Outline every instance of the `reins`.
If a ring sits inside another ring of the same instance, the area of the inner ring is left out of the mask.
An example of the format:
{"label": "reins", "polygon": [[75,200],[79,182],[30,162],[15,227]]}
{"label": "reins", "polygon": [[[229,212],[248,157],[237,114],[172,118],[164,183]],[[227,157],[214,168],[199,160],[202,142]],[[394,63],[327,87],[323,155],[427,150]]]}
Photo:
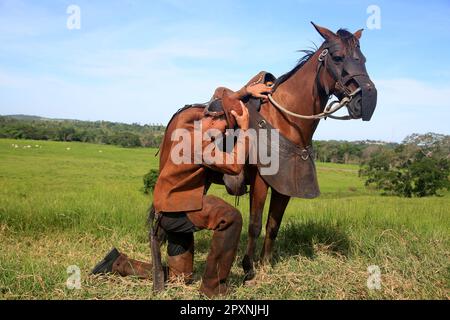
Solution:
{"label": "reins", "polygon": [[348,96],[344,97],[341,101],[334,101],[328,104],[328,105],[323,112],[318,114],[312,115],[302,115],[288,110],[276,101],[270,93],[268,96],[270,102],[277,108],[281,111],[291,116],[302,119],[309,120],[318,120],[322,119],[329,118],[337,120],[349,120],[352,118],[349,116],[333,116],[333,114],[350,103],[355,95],[361,91],[361,88],[359,88],[354,91]]}
{"label": "reins", "polygon": [[[318,114],[310,115],[302,115],[291,111],[287,109],[280,104],[273,98],[272,94],[267,95],[271,104],[281,111],[291,116],[302,119],[307,120],[317,120],[329,118],[337,120],[349,120],[353,119],[349,116],[334,116],[333,114],[342,108],[347,106],[352,100],[355,95],[362,91],[360,87],[344,97],[340,101],[336,100],[331,102],[325,107],[324,111]],[[329,53],[328,49],[324,49],[321,53],[318,59],[320,63],[324,62],[325,58]]]}

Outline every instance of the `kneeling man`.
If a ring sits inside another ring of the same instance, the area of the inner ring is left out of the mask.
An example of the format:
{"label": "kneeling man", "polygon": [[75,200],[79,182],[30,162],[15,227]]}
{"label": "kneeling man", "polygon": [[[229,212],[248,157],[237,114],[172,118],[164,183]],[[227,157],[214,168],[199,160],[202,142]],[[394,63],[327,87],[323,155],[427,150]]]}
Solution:
{"label": "kneeling man", "polygon": [[[242,226],[242,218],[240,212],[232,206],[218,197],[206,195],[209,169],[224,174],[237,175],[241,173],[248,153],[245,134],[249,127],[249,118],[248,111],[241,100],[249,96],[260,98],[272,90],[263,83],[251,83],[236,93],[221,89],[223,110],[209,110],[206,114],[203,108],[195,107],[188,108],[176,114],[169,124],[160,149],[160,174],[154,190],[154,209],[160,217],[159,225],[167,234],[168,242],[167,277],[169,281],[180,277],[186,282],[192,281],[194,254],[194,232],[206,229],[213,231],[213,235],[200,290],[209,297],[227,293],[228,289],[226,282],[236,255]],[[131,275],[150,279],[153,265],[131,259],[114,249],[93,270],[93,274],[111,272],[124,276]],[[213,141],[222,137],[227,128],[233,129],[237,125],[240,131],[233,149],[230,153],[223,152]],[[210,139],[203,140],[204,134],[216,132]],[[194,140],[196,136],[202,139],[201,144]],[[182,136],[185,141],[178,141]]]}

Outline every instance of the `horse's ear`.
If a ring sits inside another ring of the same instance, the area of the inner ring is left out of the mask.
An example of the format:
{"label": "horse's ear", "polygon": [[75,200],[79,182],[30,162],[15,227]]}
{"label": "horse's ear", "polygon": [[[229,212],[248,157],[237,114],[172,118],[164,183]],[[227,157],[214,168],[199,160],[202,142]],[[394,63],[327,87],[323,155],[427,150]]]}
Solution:
{"label": "horse's ear", "polygon": [[315,28],[318,32],[324,39],[329,41],[334,39],[338,37],[337,36],[335,33],[328,29],[317,25],[311,21],[311,23]]}
{"label": "horse's ear", "polygon": [[365,29],[361,29],[359,30],[354,33],[354,37],[356,37],[359,41],[362,36],[362,34],[364,30]]}

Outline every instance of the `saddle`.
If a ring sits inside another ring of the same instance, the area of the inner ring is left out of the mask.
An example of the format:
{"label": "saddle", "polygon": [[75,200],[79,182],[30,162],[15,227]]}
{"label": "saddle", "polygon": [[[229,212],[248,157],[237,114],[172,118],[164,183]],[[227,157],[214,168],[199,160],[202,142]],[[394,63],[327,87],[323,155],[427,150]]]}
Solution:
{"label": "saddle", "polygon": [[237,126],[236,120],[232,114],[232,111],[235,111],[237,114],[242,115],[242,108],[239,100],[230,98],[227,93],[224,92],[222,99],[217,99],[213,100],[205,107],[204,114],[212,116],[218,116],[225,115],[227,123],[227,129],[235,129]]}

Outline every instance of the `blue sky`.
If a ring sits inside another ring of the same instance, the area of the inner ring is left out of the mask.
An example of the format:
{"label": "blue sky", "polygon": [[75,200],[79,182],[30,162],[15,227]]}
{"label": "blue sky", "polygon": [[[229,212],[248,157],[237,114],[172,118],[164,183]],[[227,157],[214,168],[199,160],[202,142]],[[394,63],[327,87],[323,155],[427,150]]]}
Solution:
{"label": "blue sky", "polygon": [[[315,139],[377,139],[399,141],[412,132],[424,133],[431,131],[450,134],[450,1],[364,1],[348,0],[323,2],[304,0],[254,1],[159,0],[153,1],[122,0],[94,1],[77,0],[65,1],[0,0],[0,114],[31,114],[49,117],[145,123],[166,123],[172,114],[184,104],[208,101],[215,87],[224,85],[237,90],[261,69],[280,75],[290,70],[300,56],[297,50],[321,44],[322,40],[311,25],[311,21],[335,31],[342,26],[352,31],[365,27],[361,43],[362,49],[368,60],[367,68],[379,91],[379,103],[372,122],[353,121],[349,122],[324,121],[319,126]],[[81,10],[81,30],[67,30],[67,6],[77,4]],[[381,10],[381,29],[367,30],[368,5],[377,5]]]}

